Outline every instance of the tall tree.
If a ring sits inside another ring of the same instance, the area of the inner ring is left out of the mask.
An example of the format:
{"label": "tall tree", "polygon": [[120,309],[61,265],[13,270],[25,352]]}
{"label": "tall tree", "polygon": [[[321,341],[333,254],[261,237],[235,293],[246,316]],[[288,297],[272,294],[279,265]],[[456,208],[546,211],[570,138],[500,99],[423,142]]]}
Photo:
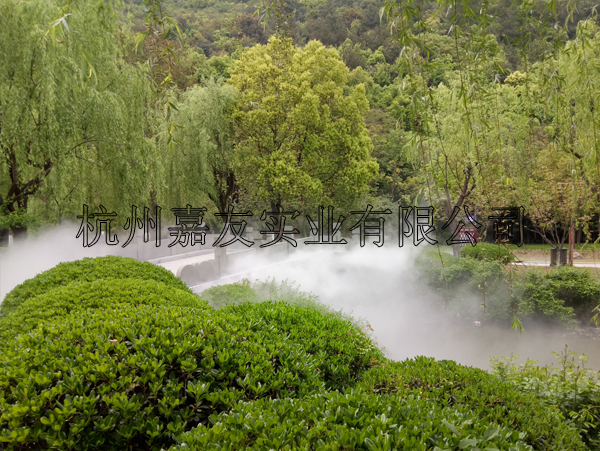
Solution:
{"label": "tall tree", "polygon": [[251,194],[269,203],[274,212],[277,203],[297,207],[332,202],[341,207],[347,207],[368,189],[368,183],[377,175],[378,165],[371,156],[372,145],[363,118],[369,108],[363,84],[350,89],[347,85],[348,71],[335,49],[328,49],[316,41],[309,42],[304,49],[294,48],[290,39],[271,37],[266,47],[258,45],[245,52],[233,68],[229,82],[241,92],[241,98],[235,113],[239,182]]}

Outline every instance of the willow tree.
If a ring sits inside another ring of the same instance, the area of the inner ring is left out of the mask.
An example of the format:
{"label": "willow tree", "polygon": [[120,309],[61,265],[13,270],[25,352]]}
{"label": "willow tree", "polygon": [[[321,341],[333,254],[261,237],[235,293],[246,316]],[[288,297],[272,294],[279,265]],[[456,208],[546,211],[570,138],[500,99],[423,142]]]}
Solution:
{"label": "willow tree", "polygon": [[[120,59],[115,34],[118,24],[118,18],[112,6],[103,0],[71,0],[66,4],[51,0],[18,1],[14,0],[0,0],[0,175],[0,206],[3,215],[15,218],[11,226],[16,233],[26,232],[26,223],[22,220],[32,197],[45,187],[47,196],[65,198],[65,194],[77,192],[73,198],[96,204],[113,199],[122,203],[143,201],[138,197],[144,190],[151,164],[152,145],[144,135],[144,105],[147,92],[144,79],[136,69],[124,65]],[[50,189],[48,182],[52,179],[57,184]]]}
{"label": "willow tree", "polygon": [[169,173],[169,179],[177,182],[170,184],[170,201],[180,205],[197,201],[202,202],[202,196],[206,195],[214,204],[219,212],[226,213],[228,204],[232,203],[238,194],[238,186],[234,171],[234,133],[232,113],[239,94],[232,86],[220,84],[210,79],[205,86],[194,86],[183,93],[177,106],[177,110],[172,113],[175,126],[171,134],[166,122],[162,135],[162,141],[165,148],[169,145],[169,136],[174,136],[177,143],[172,149],[172,153],[164,152]]}
{"label": "willow tree", "polygon": [[341,208],[346,208],[367,191],[369,182],[377,175],[378,165],[371,156],[372,145],[364,121],[364,116],[369,108],[363,84],[350,89],[347,85],[348,70],[335,49],[327,48],[317,41],[310,41],[304,49],[295,48],[289,39],[272,37],[266,46],[257,45],[245,52],[233,68],[229,82],[242,94],[234,115],[236,126],[236,150],[239,164],[237,170],[240,185],[250,194],[270,204],[272,211],[276,211],[276,204],[299,208],[332,202]]}

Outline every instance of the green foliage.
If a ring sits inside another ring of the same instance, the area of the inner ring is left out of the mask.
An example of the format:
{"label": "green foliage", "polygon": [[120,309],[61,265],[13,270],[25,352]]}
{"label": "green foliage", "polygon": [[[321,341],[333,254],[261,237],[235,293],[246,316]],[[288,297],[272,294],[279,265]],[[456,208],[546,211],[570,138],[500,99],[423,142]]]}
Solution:
{"label": "green foliage", "polygon": [[[147,104],[151,94],[141,69],[123,63],[120,57],[119,40],[114,38],[118,28],[118,17],[112,5],[104,0],[62,2],[51,0],[20,1],[2,0],[0,5],[0,78],[0,198],[1,214],[20,210],[27,211],[35,195],[44,195],[46,214],[56,206],[59,219],[76,204],[79,210],[82,203],[93,203],[100,197],[105,204],[110,200],[120,207],[147,198],[149,180],[155,173],[152,142],[144,135],[148,123]],[[27,226],[12,224],[16,231]]]}
{"label": "green foliage", "polygon": [[600,281],[586,268],[560,267],[549,272],[533,269],[528,270],[522,278],[521,284],[523,291],[520,297],[519,310],[522,315],[531,315],[535,313],[542,313],[553,320],[568,323],[573,323],[575,319],[581,320],[584,324],[588,324],[592,316],[593,309],[600,304]]}
{"label": "green foliage", "polygon": [[379,364],[384,358],[382,352],[373,344],[368,336],[349,321],[309,308],[287,305],[282,302],[269,302],[254,304],[230,305],[224,308],[222,312],[231,312],[238,316],[246,318],[256,324],[256,330],[277,330],[285,339],[301,346],[303,351],[315,358],[318,372],[322,377],[328,389],[337,389],[352,386],[360,377],[363,371]]}
{"label": "green foliage", "polygon": [[[559,368],[552,365],[538,366],[537,361],[529,360],[524,364],[518,365],[515,361],[519,355],[510,358],[496,357],[492,359],[493,374],[517,387],[520,391],[534,394],[546,405],[559,408],[565,418],[569,419],[582,433],[585,440],[590,449],[597,449],[600,444],[600,390],[599,373],[584,367],[587,357],[583,355],[578,357],[574,352],[569,353],[566,347],[562,354],[554,353],[559,359]],[[580,364],[574,363],[577,356]]]}
{"label": "green foliage", "polygon": [[[238,187],[235,180],[234,167],[235,155],[232,141],[234,132],[231,114],[239,95],[232,86],[220,84],[212,79],[205,81],[204,86],[193,86],[181,95],[176,112],[172,113],[175,129],[166,123],[161,135],[162,145],[164,149],[165,165],[169,166],[172,176],[179,174],[178,183],[170,187],[170,201],[179,204],[190,203],[190,192],[182,187],[193,186],[199,188],[196,195],[205,193],[220,212],[227,212],[227,204],[233,203],[233,196],[237,194]],[[166,151],[171,144],[172,136],[176,143],[171,152]]]}
{"label": "green foliage", "polygon": [[478,260],[493,261],[497,261],[503,264],[507,264],[515,261],[515,257],[505,246],[479,242],[475,246],[469,245],[461,247],[460,257],[464,257]]}
{"label": "green foliage", "polygon": [[367,391],[382,395],[389,394],[405,400],[417,397],[436,404],[441,408],[452,407],[458,412],[472,415],[475,424],[481,422],[497,426],[512,428],[522,432],[522,440],[537,450],[550,450],[583,449],[583,444],[577,431],[563,419],[555,408],[548,408],[532,394],[522,392],[482,370],[460,365],[452,361],[436,361],[431,358],[419,357],[414,360],[406,360],[402,362],[388,362],[385,366],[374,368],[364,374],[363,381],[358,386]]}
{"label": "green foliage", "polygon": [[36,328],[42,323],[59,323],[72,312],[85,309],[98,309],[112,307],[116,307],[120,304],[143,305],[171,305],[193,307],[200,309],[209,309],[208,304],[196,295],[184,290],[153,279],[131,278],[112,279],[105,278],[89,282],[85,281],[77,281],[51,288],[39,295],[26,299],[0,318],[0,348],[10,345],[16,336],[27,333]]}
{"label": "green foliage", "polygon": [[240,403],[231,412],[211,416],[211,426],[202,426],[181,436],[180,445],[172,447],[171,451],[196,450],[212,450],[321,449],[375,450],[408,449],[417,451],[458,449],[471,450],[532,450],[524,443],[524,434],[505,426],[500,426],[489,420],[482,420],[468,412],[461,412],[451,407],[442,407],[427,401],[411,396],[406,399],[388,395],[375,395],[356,390],[315,395],[302,399],[261,400],[253,403]]}
{"label": "green foliage", "polygon": [[302,49],[294,47],[291,41],[272,37],[266,46],[256,46],[244,52],[233,68],[228,82],[241,92],[241,98],[234,115],[237,129],[238,171],[239,183],[248,190],[249,195],[268,203],[273,208],[278,204],[293,206],[315,206],[332,201],[342,207],[347,207],[368,191],[368,183],[377,175],[377,164],[370,155],[372,145],[364,124],[364,116],[369,108],[364,86],[359,85],[347,90],[348,69],[340,59],[338,52],[313,40]]}
{"label": "green foliage", "polygon": [[449,254],[442,252],[443,264],[437,251],[428,250],[419,255],[416,260],[416,267],[424,280],[428,285],[438,292],[440,302],[444,302],[450,311],[458,313],[464,318],[478,320],[482,318],[493,319],[505,321],[511,320],[513,316],[513,290],[514,281],[510,278],[510,273],[505,271],[503,265],[497,261],[482,261],[470,258],[456,258]]}
{"label": "green foliage", "polygon": [[0,360],[0,440],[12,449],[45,448],[82,450],[87,449],[121,450],[125,449],[156,450],[170,446],[178,434],[205,422],[209,415],[228,409],[241,400],[303,396],[323,390],[324,380],[318,369],[319,356],[311,356],[303,350],[303,346],[285,338],[276,328],[259,324],[255,317],[247,318],[226,312],[183,307],[122,305],[118,308],[98,309],[75,312],[57,324],[44,325],[31,334],[21,336],[13,347],[4,352]]}
{"label": "green foliage", "polygon": [[53,268],[39,274],[33,278],[26,281],[16,287],[6,295],[0,307],[0,314],[4,316],[25,301],[31,298],[42,294],[51,289],[77,281],[85,281],[92,282],[100,279],[115,278],[136,278],[146,280],[153,280],[164,283],[169,286],[191,293],[189,289],[181,280],[177,278],[169,271],[159,266],[144,262],[140,262],[134,259],[112,256],[94,258],[86,258],[77,261],[61,263]]}
{"label": "green foliage", "polygon": [[231,304],[236,305],[248,302],[257,302],[261,299],[255,291],[247,285],[235,284],[229,284],[225,285],[220,285],[209,288],[200,293],[199,297],[209,302],[214,307],[220,307]]}
{"label": "green foliage", "polygon": [[215,286],[203,291],[199,296],[209,302],[213,307],[221,307],[227,305],[238,305],[248,302],[257,303],[270,301],[277,302],[283,302],[287,304],[316,310],[323,314],[331,315],[343,321],[349,322],[366,333],[370,327],[364,320],[355,318],[341,311],[334,310],[320,301],[318,296],[300,290],[294,283],[287,280],[279,281],[268,279],[263,281],[257,280],[251,283],[247,278],[238,283]]}

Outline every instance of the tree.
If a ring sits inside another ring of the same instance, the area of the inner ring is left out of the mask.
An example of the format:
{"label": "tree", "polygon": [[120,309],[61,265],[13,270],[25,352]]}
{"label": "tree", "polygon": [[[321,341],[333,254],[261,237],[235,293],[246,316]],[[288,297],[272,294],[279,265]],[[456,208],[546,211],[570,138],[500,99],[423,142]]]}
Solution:
{"label": "tree", "polygon": [[529,186],[515,193],[519,202],[524,206],[532,222],[534,230],[549,244],[556,248],[561,249],[566,241],[572,224],[583,225],[587,233],[591,214],[594,210],[592,193],[588,186],[580,179],[581,175],[576,169],[577,165],[566,153],[558,152],[548,148],[539,153],[532,179],[529,182]]}
{"label": "tree", "polygon": [[[236,101],[239,95],[231,85],[221,85],[210,79],[204,87],[195,86],[187,90],[183,95],[174,114],[175,132],[177,143],[169,160],[172,165],[172,177],[175,173],[180,174],[177,184],[186,187],[190,187],[201,192],[205,192],[221,213],[225,213],[228,206],[237,195],[238,187],[234,171],[233,136],[234,132],[231,115]],[[168,138],[168,131],[164,130],[163,137]],[[183,202],[181,196],[174,201]],[[188,195],[189,189],[183,194]]]}
{"label": "tree", "polygon": [[316,41],[311,41],[304,49],[294,48],[290,40],[272,37],[266,46],[258,45],[245,52],[233,68],[229,82],[242,93],[234,115],[236,126],[236,145],[239,183],[251,194],[269,203],[274,212],[277,204],[298,207],[332,202],[344,209],[368,190],[368,182],[377,175],[378,166],[371,156],[372,145],[364,121],[364,116],[369,109],[363,84],[353,88],[347,87],[348,71],[335,49],[328,49]]}
{"label": "tree", "polygon": [[[63,174],[61,192],[70,192],[80,183],[85,184],[82,171],[91,170],[101,174],[102,183],[88,191],[88,201],[98,201],[98,195],[109,192],[122,202],[140,201],[137,188],[146,183],[152,159],[152,145],[143,135],[142,107],[146,93],[145,81],[138,71],[120,63],[114,33],[118,23],[116,12],[102,0],[87,1],[73,0],[62,7],[55,1],[42,0],[23,2],[12,0],[0,0],[0,174],[0,203],[3,215],[22,215],[27,212],[29,199],[41,190],[52,174]],[[17,235],[26,233],[26,222],[13,221],[12,228]]]}

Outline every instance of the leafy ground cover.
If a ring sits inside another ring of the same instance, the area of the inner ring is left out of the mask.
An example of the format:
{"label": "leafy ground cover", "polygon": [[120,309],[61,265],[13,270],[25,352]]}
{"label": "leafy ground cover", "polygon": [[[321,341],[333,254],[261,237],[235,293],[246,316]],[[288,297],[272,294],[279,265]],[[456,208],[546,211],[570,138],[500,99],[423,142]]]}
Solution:
{"label": "leafy ground cover", "polygon": [[510,358],[499,356],[492,359],[493,374],[497,375],[500,379],[514,385],[524,392],[532,393],[548,406],[558,407],[565,418],[570,418],[573,422],[582,432],[586,443],[590,449],[600,449],[600,374],[585,367],[586,355],[579,356],[566,348],[560,354],[555,352],[559,362],[557,368],[553,365],[539,366],[537,361],[529,360],[524,364],[515,364],[518,355]]}

